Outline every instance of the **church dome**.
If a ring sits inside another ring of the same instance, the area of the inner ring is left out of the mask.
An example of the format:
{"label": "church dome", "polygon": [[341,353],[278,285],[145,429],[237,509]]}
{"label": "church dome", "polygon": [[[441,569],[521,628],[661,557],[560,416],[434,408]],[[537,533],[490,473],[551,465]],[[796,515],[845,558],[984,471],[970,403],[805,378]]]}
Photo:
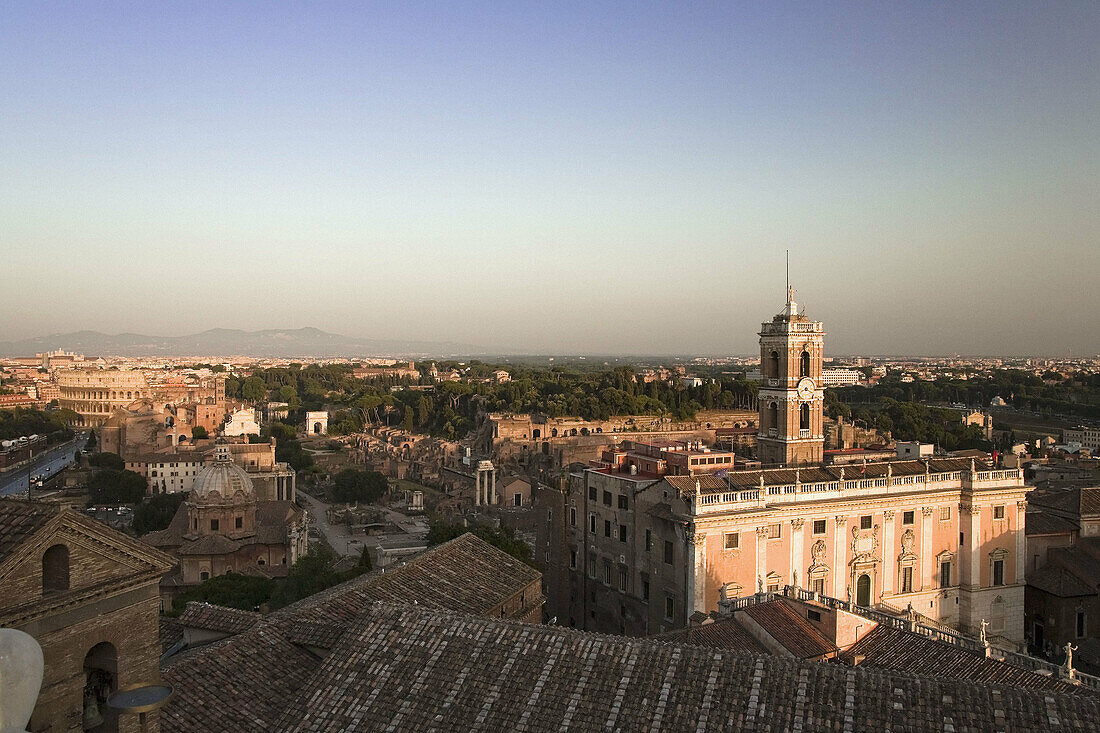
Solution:
{"label": "church dome", "polygon": [[213,461],[197,473],[191,491],[191,498],[198,501],[216,501],[230,499],[241,492],[246,498],[254,498],[254,490],[252,481],[245,471],[232,461],[229,449],[223,445],[215,449]]}

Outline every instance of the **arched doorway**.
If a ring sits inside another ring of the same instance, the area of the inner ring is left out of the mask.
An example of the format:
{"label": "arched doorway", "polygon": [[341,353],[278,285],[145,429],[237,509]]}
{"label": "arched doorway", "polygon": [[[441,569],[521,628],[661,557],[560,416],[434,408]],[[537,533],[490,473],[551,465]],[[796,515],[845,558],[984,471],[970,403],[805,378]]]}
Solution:
{"label": "arched doorway", "polygon": [[856,604],[863,607],[869,607],[871,604],[871,579],[869,575],[865,573],[859,576],[856,583]]}
{"label": "arched doorway", "polygon": [[322,427],[320,422],[315,422],[313,426],[313,433],[316,434],[321,434],[322,431]]}
{"label": "arched doorway", "polygon": [[106,706],[107,698],[118,689],[118,658],[117,649],[110,642],[102,642],[92,647],[85,656],[83,667],[85,675],[85,682],[82,707],[83,712],[82,729],[106,733],[118,730],[117,714]]}

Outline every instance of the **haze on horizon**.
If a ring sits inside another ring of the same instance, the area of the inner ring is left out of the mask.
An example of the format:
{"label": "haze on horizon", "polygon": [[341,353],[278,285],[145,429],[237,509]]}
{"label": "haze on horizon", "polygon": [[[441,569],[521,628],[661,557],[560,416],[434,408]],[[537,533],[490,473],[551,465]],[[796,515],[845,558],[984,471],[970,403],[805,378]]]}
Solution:
{"label": "haze on horizon", "polygon": [[1100,222],[1100,5],[1095,3],[823,4],[530,3],[66,4],[42,2],[0,6],[0,342],[83,329],[173,336],[218,327],[248,329],[313,327],[354,337],[461,342],[505,353],[752,353],[759,324],[782,308],[785,248],[791,249],[791,280],[809,315],[825,323],[830,354],[1097,354]]}

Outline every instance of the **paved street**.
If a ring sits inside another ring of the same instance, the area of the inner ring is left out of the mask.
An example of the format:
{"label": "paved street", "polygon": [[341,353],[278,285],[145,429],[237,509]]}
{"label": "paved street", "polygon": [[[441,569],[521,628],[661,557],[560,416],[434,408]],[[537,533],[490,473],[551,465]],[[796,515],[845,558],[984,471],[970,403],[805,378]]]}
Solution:
{"label": "paved street", "polygon": [[56,446],[33,458],[30,462],[12,470],[0,473],[0,496],[22,493],[27,491],[30,475],[45,474],[48,478],[56,475],[63,469],[73,464],[73,452],[83,449],[86,439],[83,434],[79,434],[72,441]]}

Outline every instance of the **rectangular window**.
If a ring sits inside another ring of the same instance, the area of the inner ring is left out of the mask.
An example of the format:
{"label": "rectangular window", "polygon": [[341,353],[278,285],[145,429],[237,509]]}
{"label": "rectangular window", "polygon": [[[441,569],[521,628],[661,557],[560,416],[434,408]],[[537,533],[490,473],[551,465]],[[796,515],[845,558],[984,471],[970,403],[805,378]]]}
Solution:
{"label": "rectangular window", "polygon": [[951,518],[951,507],[941,507],[939,517],[941,521],[949,521]]}
{"label": "rectangular window", "polygon": [[577,549],[570,549],[570,569],[576,569],[577,565]]}
{"label": "rectangular window", "polygon": [[603,491],[603,504],[610,507],[612,504],[612,494],[608,491]]}
{"label": "rectangular window", "polygon": [[611,565],[608,563],[604,563],[604,582],[609,585],[611,584]]}
{"label": "rectangular window", "polygon": [[650,595],[650,582],[646,579],[642,579],[642,599],[648,602]]}
{"label": "rectangular window", "polygon": [[652,541],[651,530],[647,528],[645,531],[645,551],[650,552],[652,549]]}
{"label": "rectangular window", "polygon": [[593,513],[594,514],[590,514],[589,531],[594,534],[596,533],[597,520],[597,516]]}
{"label": "rectangular window", "polygon": [[903,514],[902,521],[903,525],[913,525],[914,521],[915,511],[912,510],[908,511],[904,511]]}
{"label": "rectangular window", "polygon": [[826,532],[826,520],[813,520],[812,531],[813,535],[824,535]]}
{"label": "rectangular window", "polygon": [[996,520],[1001,520],[1005,519],[1005,505],[997,505],[993,507],[993,518]]}
{"label": "rectangular window", "polygon": [[235,520],[235,528],[238,529],[242,529],[243,527],[243,518],[241,517],[236,517]]}
{"label": "rectangular window", "polygon": [[736,532],[724,533],[724,549],[738,549],[739,545],[739,533]]}
{"label": "rectangular window", "polygon": [[590,578],[595,578],[596,574],[596,562],[595,557],[590,556],[588,559],[588,574]]}
{"label": "rectangular window", "polygon": [[592,486],[593,487],[589,487],[589,501],[596,501],[598,496],[598,492],[596,487]]}
{"label": "rectangular window", "polygon": [[961,547],[965,545],[964,532],[960,531],[959,536],[959,543],[960,547]]}
{"label": "rectangular window", "polygon": [[1004,560],[993,560],[992,571],[992,586],[1000,586],[1004,585]]}
{"label": "rectangular window", "polygon": [[808,609],[807,612],[807,616],[808,620],[817,622],[821,622],[821,615],[819,611]]}
{"label": "rectangular window", "polygon": [[781,524],[776,523],[768,525],[768,531],[767,535],[768,539],[779,539],[781,536]]}
{"label": "rectangular window", "polygon": [[627,540],[627,526],[619,524],[618,527],[618,537],[619,541],[625,543]]}
{"label": "rectangular window", "polygon": [[860,528],[864,530],[872,529],[873,525],[873,515],[863,515],[860,519]]}
{"label": "rectangular window", "polygon": [[611,531],[611,522],[608,520],[604,520],[604,535],[609,538],[612,536]]}
{"label": "rectangular window", "polygon": [[570,526],[576,526],[576,508],[571,506],[570,511]]}
{"label": "rectangular window", "polygon": [[1084,638],[1086,635],[1085,612],[1080,610],[1076,612],[1076,638]]}
{"label": "rectangular window", "polygon": [[943,561],[940,566],[940,584],[941,588],[946,588],[951,586],[951,561]]}
{"label": "rectangular window", "polygon": [[210,527],[211,531],[219,531],[219,519],[210,519]]}
{"label": "rectangular window", "polygon": [[902,593],[909,593],[913,592],[913,570],[912,566],[902,567],[901,590]]}
{"label": "rectangular window", "polygon": [[625,592],[627,589],[627,571],[624,569],[619,569],[619,590]]}
{"label": "rectangular window", "polygon": [[673,543],[670,541],[664,541],[664,562],[669,565],[673,564]]}
{"label": "rectangular window", "polygon": [[666,619],[671,620],[674,618],[675,610],[675,603],[673,598],[666,595],[665,612]]}
{"label": "rectangular window", "polygon": [[813,591],[819,595],[825,595],[825,580],[826,579],[822,578],[812,580],[812,587]]}
{"label": "rectangular window", "polygon": [[625,495],[619,495],[618,498],[618,504],[617,502],[618,509],[624,510],[628,509],[628,497]]}

